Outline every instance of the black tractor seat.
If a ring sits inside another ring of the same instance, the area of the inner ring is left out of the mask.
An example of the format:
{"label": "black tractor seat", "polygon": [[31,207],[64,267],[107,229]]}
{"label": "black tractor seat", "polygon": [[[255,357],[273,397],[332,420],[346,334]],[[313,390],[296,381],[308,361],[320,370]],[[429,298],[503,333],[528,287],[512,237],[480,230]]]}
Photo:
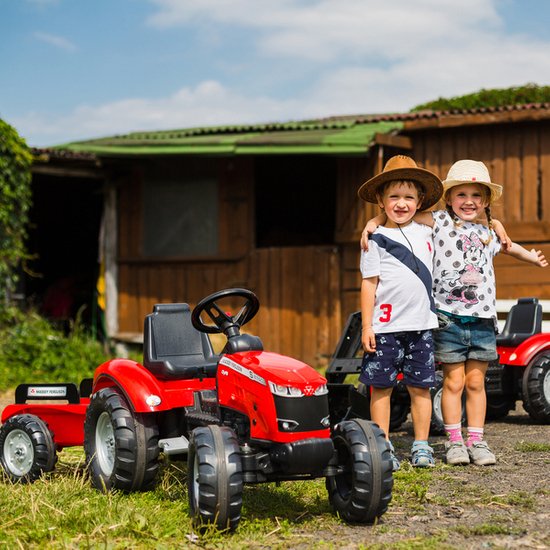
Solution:
{"label": "black tractor seat", "polygon": [[219,356],[215,355],[210,341],[207,334],[197,331],[191,324],[191,311],[189,305],[185,303],[173,303],[171,304],[156,304],[153,309],[153,313],[146,316],[144,326],[144,367],[158,378],[165,379],[186,379],[216,377]]}
{"label": "black tractor seat", "polygon": [[537,298],[520,298],[516,304],[511,308],[506,320],[504,328],[501,334],[496,337],[497,345],[503,346],[514,347],[518,345],[532,336],[541,332],[542,328],[542,307],[539,303]]}

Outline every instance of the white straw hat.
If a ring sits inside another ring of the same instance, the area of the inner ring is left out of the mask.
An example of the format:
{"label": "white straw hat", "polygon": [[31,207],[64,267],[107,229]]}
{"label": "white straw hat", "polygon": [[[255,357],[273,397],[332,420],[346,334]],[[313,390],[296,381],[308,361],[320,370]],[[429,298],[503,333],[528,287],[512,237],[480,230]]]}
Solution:
{"label": "white straw hat", "polygon": [[442,183],[445,192],[455,186],[471,183],[479,183],[489,188],[491,196],[490,203],[495,201],[502,195],[502,186],[491,181],[488,169],[483,162],[465,159],[466,160],[460,160],[454,163],[449,170],[447,177]]}

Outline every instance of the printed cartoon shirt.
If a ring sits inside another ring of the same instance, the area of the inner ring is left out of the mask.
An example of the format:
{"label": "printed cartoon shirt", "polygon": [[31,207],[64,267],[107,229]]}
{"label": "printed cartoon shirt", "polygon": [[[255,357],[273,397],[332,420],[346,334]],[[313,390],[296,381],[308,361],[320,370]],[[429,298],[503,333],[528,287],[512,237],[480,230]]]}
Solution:
{"label": "printed cartoon shirt", "polygon": [[379,279],[375,297],[372,325],[375,333],[384,333],[425,330],[438,327],[435,304],[432,294],[432,269],[433,251],[432,228],[412,222],[401,228],[388,228],[381,226],[371,235],[368,252],[362,251],[360,267],[363,278],[377,276]]}
{"label": "printed cartoon shirt", "polygon": [[460,222],[460,225],[456,225],[446,210],[432,212],[434,223],[433,233],[435,250],[433,270],[434,286],[434,293],[437,309],[457,315],[496,319],[496,292],[493,259],[500,251],[501,244],[496,234],[484,225],[470,222]]}

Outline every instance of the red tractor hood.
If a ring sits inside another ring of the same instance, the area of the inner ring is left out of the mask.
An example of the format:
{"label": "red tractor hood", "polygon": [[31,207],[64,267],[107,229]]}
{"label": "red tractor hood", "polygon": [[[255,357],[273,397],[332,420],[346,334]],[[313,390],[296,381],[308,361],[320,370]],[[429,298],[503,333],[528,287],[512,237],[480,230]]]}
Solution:
{"label": "red tractor hood", "polygon": [[308,386],[312,386],[314,390],[321,385],[326,384],[326,379],[322,376],[312,367],[307,364],[295,359],[275,353],[262,351],[260,352],[241,352],[224,356],[220,362],[220,365],[224,365],[224,361],[232,361],[249,370],[249,377],[259,376],[266,382],[270,381],[278,385],[291,386],[301,388]]}

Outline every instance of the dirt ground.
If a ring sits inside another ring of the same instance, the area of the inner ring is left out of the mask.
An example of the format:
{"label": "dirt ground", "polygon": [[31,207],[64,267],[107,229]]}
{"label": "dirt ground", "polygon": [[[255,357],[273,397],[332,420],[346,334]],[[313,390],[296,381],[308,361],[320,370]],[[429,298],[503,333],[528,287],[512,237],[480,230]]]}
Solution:
{"label": "dirt ground", "polygon": [[[521,548],[550,549],[550,426],[533,425],[519,401],[514,411],[504,419],[486,424],[486,437],[497,457],[497,464],[491,467],[467,466],[453,467],[443,464],[445,437],[432,437],[431,441],[439,465],[430,471],[431,481],[424,503],[420,507],[394,501],[378,525],[367,528],[363,526],[344,526],[337,532],[318,532],[315,539],[335,542],[337,548],[354,548],[385,543],[401,544],[400,548],[456,548],[467,549],[490,548]],[[398,456],[406,460],[413,439],[411,422],[407,422],[392,437]],[[411,483],[409,475],[406,481],[395,478],[395,484]]]}
{"label": "dirt ground", "polygon": [[[546,549],[550,547],[550,426],[534,425],[519,401],[514,411],[504,419],[486,424],[486,437],[497,457],[498,463],[492,467],[452,467],[442,464],[445,437],[435,437],[431,439],[439,465],[430,472],[429,490],[422,497],[394,498],[389,510],[375,527],[342,525],[335,530],[316,531],[314,544],[309,533],[297,531],[288,543],[291,548],[308,548],[327,545],[342,549],[365,547],[380,544],[400,544],[397,548],[457,548],[466,549],[489,548],[517,548]],[[412,442],[412,425],[407,421],[392,437],[398,456],[404,459],[403,478],[396,477],[395,485],[407,484],[407,491],[415,492],[414,471],[407,475],[406,458]],[[0,410],[14,399],[11,394],[0,393]]]}

